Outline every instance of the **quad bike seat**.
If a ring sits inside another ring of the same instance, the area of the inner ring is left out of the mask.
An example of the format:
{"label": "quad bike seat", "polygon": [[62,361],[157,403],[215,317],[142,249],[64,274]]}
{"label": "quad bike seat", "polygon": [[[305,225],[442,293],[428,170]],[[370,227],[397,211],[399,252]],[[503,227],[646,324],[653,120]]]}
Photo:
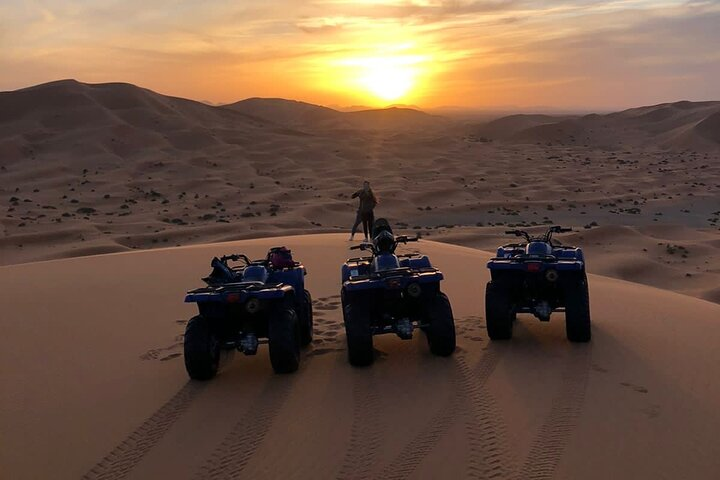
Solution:
{"label": "quad bike seat", "polygon": [[260,265],[249,265],[243,270],[242,275],[242,282],[252,283],[256,283],[265,284],[268,279],[268,271],[264,266]]}
{"label": "quad bike seat", "polygon": [[525,247],[525,254],[531,256],[547,256],[552,255],[553,251],[551,245],[545,242],[529,242]]}

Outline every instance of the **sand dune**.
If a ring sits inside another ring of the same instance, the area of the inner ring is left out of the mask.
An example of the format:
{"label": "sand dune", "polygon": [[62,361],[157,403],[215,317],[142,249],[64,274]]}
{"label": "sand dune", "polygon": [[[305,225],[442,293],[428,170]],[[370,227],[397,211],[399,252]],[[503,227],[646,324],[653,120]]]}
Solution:
{"label": "sand dune", "polygon": [[[500,134],[499,139],[508,139],[512,142],[549,143],[558,143],[568,145],[583,145],[617,149],[632,147],[653,145],[675,150],[716,150],[720,145],[720,132],[717,115],[720,114],[720,102],[690,102],[684,101],[647,107],[642,107],[605,115],[594,114],[552,122],[542,119],[538,120],[531,116],[523,120],[530,125],[524,129],[520,119],[509,118],[512,122],[506,121],[509,127],[513,122],[516,126],[507,130],[510,134]],[[505,125],[505,119],[501,119],[492,123]]]}
{"label": "sand dune", "polygon": [[391,107],[383,109],[364,109],[345,112],[303,102],[282,99],[252,98],[223,106],[229,109],[264,119],[269,122],[285,125],[308,131],[347,129],[380,130],[403,130],[423,128],[438,128],[448,125],[448,120],[440,116],[430,115],[416,109],[399,107]]}
{"label": "sand dune", "polygon": [[257,117],[269,122],[300,127],[305,126],[314,128],[333,127],[350,127],[351,123],[344,119],[343,113],[330,108],[324,107],[303,102],[276,98],[251,98],[223,106],[226,108]]}
{"label": "sand dune", "polygon": [[[720,387],[706,376],[718,363],[720,305],[596,275],[589,278],[594,331],[592,344],[572,345],[565,341],[562,314],[546,325],[530,318],[521,318],[511,343],[489,343],[484,328],[482,298],[488,253],[429,241],[414,245],[446,273],[444,288],[450,296],[458,327],[458,353],[447,359],[431,357],[421,333],[409,343],[387,336],[376,341],[379,359],[371,369],[354,369],[347,365],[339,306],[339,264],[349,253],[343,235],[322,235],[250,240],[230,243],[108,255],[3,267],[0,276],[8,299],[2,319],[0,414],[4,440],[0,458],[3,474],[12,478],[218,478],[542,478],[679,478],[712,479],[720,467],[720,445],[715,439],[719,426]],[[188,382],[181,360],[181,333],[194,308],[182,303],[183,291],[198,284],[212,255],[244,250],[257,257],[274,244],[288,244],[309,269],[308,283],[316,301],[316,342],[305,353],[300,371],[292,376],[273,376],[264,347],[256,357],[235,357],[211,383]]]}
{"label": "sand dune", "polygon": [[476,135],[489,139],[498,140],[509,140],[519,133],[528,129],[542,125],[555,124],[573,117],[563,116],[555,116],[539,114],[516,114],[497,119],[480,126],[475,132]]}

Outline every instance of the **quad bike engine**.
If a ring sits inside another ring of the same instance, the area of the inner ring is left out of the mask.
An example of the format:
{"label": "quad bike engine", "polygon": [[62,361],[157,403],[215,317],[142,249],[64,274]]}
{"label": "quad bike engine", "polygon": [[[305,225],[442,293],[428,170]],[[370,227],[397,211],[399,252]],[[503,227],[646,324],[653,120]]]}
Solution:
{"label": "quad bike engine", "polygon": [[253,333],[247,333],[242,336],[239,343],[239,350],[246,355],[255,355],[257,351],[258,345],[258,340],[257,336]]}
{"label": "quad bike engine", "polygon": [[401,339],[406,340],[412,339],[413,333],[413,326],[409,318],[406,317],[401,319],[397,322],[396,331],[397,334]]}

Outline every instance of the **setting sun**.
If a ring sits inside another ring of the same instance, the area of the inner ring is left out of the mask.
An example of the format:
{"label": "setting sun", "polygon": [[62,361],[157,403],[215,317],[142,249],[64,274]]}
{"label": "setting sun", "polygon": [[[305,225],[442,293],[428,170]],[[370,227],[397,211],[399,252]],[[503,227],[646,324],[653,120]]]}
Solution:
{"label": "setting sun", "polygon": [[345,59],[338,62],[346,69],[345,80],[346,87],[355,90],[370,103],[379,103],[392,102],[401,100],[406,101],[418,93],[420,76],[424,73],[426,58],[418,55],[391,55],[387,56]]}
{"label": "setting sun", "polygon": [[406,96],[413,87],[415,82],[415,73],[411,67],[400,65],[393,65],[386,62],[379,62],[378,64],[368,66],[366,74],[360,78],[360,83],[373,95],[382,100],[389,101],[396,101]]}

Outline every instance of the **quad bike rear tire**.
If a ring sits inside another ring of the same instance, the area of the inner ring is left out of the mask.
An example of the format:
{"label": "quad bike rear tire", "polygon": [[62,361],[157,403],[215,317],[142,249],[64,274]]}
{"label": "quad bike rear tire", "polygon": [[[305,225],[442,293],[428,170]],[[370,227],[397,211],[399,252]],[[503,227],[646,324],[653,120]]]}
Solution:
{"label": "quad bike rear tire", "polygon": [[372,364],[374,360],[373,338],[371,327],[371,313],[367,295],[346,295],[344,297],[345,301],[344,316],[348,353],[348,359],[350,364],[354,366],[368,366]]}
{"label": "quad bike rear tire", "polygon": [[269,351],[272,368],[277,373],[281,374],[294,372],[298,370],[300,359],[300,338],[301,334],[297,314],[293,308],[284,301],[272,309],[268,323]]}
{"label": "quad bike rear tire", "polygon": [[301,300],[302,304],[302,308],[300,311],[302,312],[301,327],[301,346],[307,346],[313,341],[313,331],[314,325],[312,305],[312,298],[309,291],[305,290],[303,297]]}
{"label": "quad bike rear tire", "polygon": [[582,343],[591,341],[591,322],[587,276],[583,274],[577,280],[569,282],[566,286],[565,296],[566,336],[569,341]]}
{"label": "quad bike rear tire", "polygon": [[456,345],[456,335],[453,315],[451,305],[447,296],[443,293],[439,291],[431,301],[429,308],[429,323],[426,333],[429,346],[431,353],[438,356],[449,356],[455,351]]}
{"label": "quad bike rear tire", "polygon": [[205,317],[199,315],[192,318],[187,324],[184,337],[184,361],[187,372],[191,379],[198,380],[208,380],[213,378],[217,374],[220,358],[220,343],[211,328],[210,321]]}
{"label": "quad bike rear tire", "polygon": [[509,293],[507,289],[498,284],[491,281],[487,283],[486,290],[485,306],[486,314],[486,326],[488,334],[491,340],[508,340],[512,338],[513,328],[514,314]]}

